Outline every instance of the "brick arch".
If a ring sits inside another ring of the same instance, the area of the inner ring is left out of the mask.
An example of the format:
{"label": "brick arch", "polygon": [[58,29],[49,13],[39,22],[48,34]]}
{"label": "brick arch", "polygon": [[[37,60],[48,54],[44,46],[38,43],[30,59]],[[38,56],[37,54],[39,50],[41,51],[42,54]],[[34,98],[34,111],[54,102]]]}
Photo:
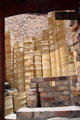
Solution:
{"label": "brick arch", "polygon": [[4,26],[5,28],[5,20],[4,22],[5,17],[9,17],[9,16],[21,14],[28,13],[39,12],[39,13],[41,12],[42,13],[53,10],[62,10],[73,9],[77,9],[78,5],[78,1],[80,0],[24,0],[24,3],[23,1],[22,3],[23,0],[0,0],[0,120],[4,120],[4,80],[5,82],[4,77],[4,73],[5,57],[5,41],[4,36],[5,30]]}
{"label": "brick arch", "polygon": [[42,13],[47,12],[53,10],[62,10],[73,9],[77,9],[78,7],[78,1],[80,0],[1,0],[0,3],[3,7],[4,9],[4,16],[6,17],[14,15],[22,14],[27,13],[31,13],[29,12],[34,13],[32,12]]}

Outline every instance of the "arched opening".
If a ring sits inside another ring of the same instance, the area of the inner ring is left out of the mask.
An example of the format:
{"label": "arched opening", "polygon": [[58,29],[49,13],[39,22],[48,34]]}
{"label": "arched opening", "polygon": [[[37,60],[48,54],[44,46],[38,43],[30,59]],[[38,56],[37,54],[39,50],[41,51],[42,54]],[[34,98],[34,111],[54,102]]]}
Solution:
{"label": "arched opening", "polygon": [[[0,74],[1,76],[0,80],[1,84],[0,83],[1,87],[0,85],[1,90],[0,97],[2,98],[1,101],[0,107],[1,113],[1,117],[0,115],[1,119],[4,119],[4,109],[3,111],[4,104],[4,100],[3,96],[4,98],[3,92],[4,94],[4,81],[3,83],[4,77],[3,79],[4,73],[3,74],[4,70],[4,62],[3,64],[4,58],[4,17],[10,16],[12,15],[26,13],[26,6],[27,8],[27,12],[30,12],[39,11],[39,13],[42,7],[42,11],[47,11],[49,7],[51,11],[52,9],[59,10],[60,10],[60,9],[57,9],[61,6],[59,5],[61,5],[62,8],[61,8],[61,11],[63,9],[67,9],[69,6],[69,9],[72,9],[72,7],[75,9],[77,5],[77,3],[75,7],[74,3],[75,5],[75,0],[72,4],[72,1],[71,3],[67,2],[67,7],[61,4],[60,4],[57,5],[57,8],[53,7],[55,8],[53,8],[52,2],[49,2],[45,4],[47,5],[43,10],[44,5],[45,6],[44,4],[39,7],[39,4],[34,4],[30,2],[29,4],[22,3],[14,2],[16,3],[4,3],[6,4],[2,3],[2,5],[0,14],[1,18],[0,27],[1,32],[0,30],[1,37],[1,41],[0,42],[1,42],[0,46],[1,44],[0,50],[1,48],[1,67],[2,71],[1,69],[1,74]],[[55,5],[56,7],[56,3],[57,3],[56,1]],[[19,6],[19,7],[16,6],[20,5]],[[23,4],[23,8],[22,5],[22,4]],[[31,9],[30,7],[31,5]],[[48,4],[49,3],[51,4]]]}

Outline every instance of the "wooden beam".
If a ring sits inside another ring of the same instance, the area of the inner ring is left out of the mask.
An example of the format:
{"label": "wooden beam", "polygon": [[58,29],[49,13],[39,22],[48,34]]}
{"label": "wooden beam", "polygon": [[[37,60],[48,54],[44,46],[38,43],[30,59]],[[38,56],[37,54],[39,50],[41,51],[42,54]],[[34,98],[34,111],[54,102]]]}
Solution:
{"label": "wooden beam", "polygon": [[4,63],[5,57],[5,45],[4,32],[4,19],[3,10],[4,9],[0,8],[0,120],[4,120],[4,67],[5,61]]}

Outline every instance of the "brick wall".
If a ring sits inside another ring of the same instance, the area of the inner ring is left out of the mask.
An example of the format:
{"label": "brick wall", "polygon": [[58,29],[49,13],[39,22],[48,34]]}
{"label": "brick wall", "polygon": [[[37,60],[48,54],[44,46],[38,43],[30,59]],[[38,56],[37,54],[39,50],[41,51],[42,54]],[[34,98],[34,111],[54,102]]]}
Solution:
{"label": "brick wall", "polygon": [[64,76],[62,77],[56,77],[40,78],[33,78],[31,81],[31,89],[29,91],[29,98],[28,102],[29,100],[28,105],[30,107],[47,107],[62,106],[67,106],[72,105],[74,104],[73,100],[72,89],[72,85],[73,87],[75,83],[73,82],[77,81],[77,76]]}

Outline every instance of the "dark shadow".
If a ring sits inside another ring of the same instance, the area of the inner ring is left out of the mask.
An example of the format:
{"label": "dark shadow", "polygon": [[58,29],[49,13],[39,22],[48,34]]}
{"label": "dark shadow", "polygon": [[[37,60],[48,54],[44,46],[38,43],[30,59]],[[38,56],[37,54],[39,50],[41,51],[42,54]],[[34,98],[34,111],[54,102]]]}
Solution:
{"label": "dark shadow", "polygon": [[41,103],[39,90],[38,83],[37,84],[37,107],[41,107]]}

